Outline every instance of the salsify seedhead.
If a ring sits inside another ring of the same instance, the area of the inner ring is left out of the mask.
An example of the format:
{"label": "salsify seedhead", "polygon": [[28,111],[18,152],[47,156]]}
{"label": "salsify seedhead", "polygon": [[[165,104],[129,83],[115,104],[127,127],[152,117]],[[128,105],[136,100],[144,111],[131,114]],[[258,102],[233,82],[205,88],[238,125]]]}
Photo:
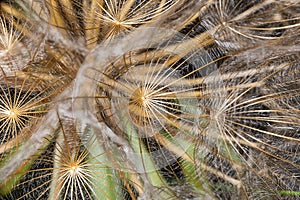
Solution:
{"label": "salsify seedhead", "polygon": [[43,1],[8,0],[0,3],[0,54],[0,154],[0,189],[1,199],[201,199],[299,199],[299,180],[300,162],[299,157],[300,131],[299,26],[299,2],[291,0],[276,1],[272,0],[201,0],[197,1],[179,0],[49,0]]}
{"label": "salsify seedhead", "polygon": [[[2,12],[0,20],[0,54],[1,62],[0,62],[2,70],[6,73],[12,73],[23,68],[25,63],[29,61],[29,54],[25,45],[21,40],[22,40],[23,36],[22,30],[18,31],[15,27],[19,22],[14,20],[12,16],[6,16],[6,18]],[[4,72],[0,72],[1,75],[2,74]]]}
{"label": "salsify seedhead", "polygon": [[23,78],[13,77],[2,77],[4,80],[0,84],[0,123],[1,121],[0,130],[0,135],[1,153],[13,147],[23,141],[25,138],[30,136],[31,130],[35,125],[38,119],[42,117],[47,111],[49,107],[49,100],[51,97],[51,93],[47,93],[49,92],[46,87],[43,88],[41,81],[28,77]]}

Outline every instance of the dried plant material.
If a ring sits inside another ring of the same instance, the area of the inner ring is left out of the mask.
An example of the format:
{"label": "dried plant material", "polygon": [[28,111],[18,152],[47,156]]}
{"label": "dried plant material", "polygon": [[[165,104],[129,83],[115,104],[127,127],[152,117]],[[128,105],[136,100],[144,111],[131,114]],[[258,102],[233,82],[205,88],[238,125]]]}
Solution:
{"label": "dried plant material", "polygon": [[0,185],[1,199],[212,199],[299,199],[300,90],[299,67],[299,2],[291,0],[256,0],[252,1],[238,0],[201,0],[197,1],[175,0],[44,0],[8,0],[0,3],[0,132],[1,136]]}

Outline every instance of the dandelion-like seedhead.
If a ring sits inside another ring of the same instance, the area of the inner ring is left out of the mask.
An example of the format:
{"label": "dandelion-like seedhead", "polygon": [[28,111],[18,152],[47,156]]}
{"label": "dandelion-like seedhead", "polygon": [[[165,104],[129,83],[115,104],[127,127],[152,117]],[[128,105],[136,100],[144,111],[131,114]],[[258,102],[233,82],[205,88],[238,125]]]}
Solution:
{"label": "dandelion-like seedhead", "polygon": [[4,54],[5,53],[11,51],[15,46],[18,41],[20,36],[18,34],[16,31],[15,29],[14,31],[13,24],[11,23],[7,23],[5,19],[2,18],[0,22],[1,24],[1,38],[0,36],[1,44],[1,48]]}
{"label": "dandelion-like seedhead", "polygon": [[[283,84],[285,85],[292,82],[298,85],[299,81],[296,77],[294,60],[281,60],[279,56],[275,58],[270,58],[271,52],[276,50],[268,47],[265,51],[268,58],[254,64],[248,60],[243,61],[238,59],[244,59],[242,55],[228,60],[233,62],[237,67],[239,62],[242,69],[244,67],[248,70],[247,77],[239,75],[239,68],[236,73],[231,70],[227,72],[230,78],[224,80],[225,89],[227,94],[224,103],[218,108],[218,112],[223,113],[224,118],[222,124],[217,123],[214,135],[209,135],[211,132],[206,133],[206,137],[200,143],[208,148],[198,147],[198,162],[209,156],[209,165],[213,165],[229,177],[221,177],[230,183],[243,189],[247,198],[254,198],[249,191],[260,190],[258,193],[267,193],[275,198],[279,198],[278,190],[297,190],[294,185],[298,178],[283,179],[277,175],[277,171],[281,169],[286,169],[284,173],[288,173],[292,174],[299,170],[298,160],[293,157],[298,155],[297,151],[291,149],[298,147],[299,139],[296,132],[299,130],[298,120],[290,113],[285,111],[280,102],[289,99],[299,99],[298,89],[290,88],[286,87],[276,91],[270,91],[266,85],[271,85],[275,88],[273,80],[277,79],[279,85]],[[282,73],[289,73],[290,77],[284,80],[280,78]],[[225,62],[223,70],[230,66],[230,62]],[[213,156],[207,151],[218,152]],[[286,140],[285,145],[281,145],[283,140]],[[256,49],[253,53],[257,51],[261,52],[261,49]],[[285,55],[285,59],[293,55]],[[259,189],[261,185],[265,185],[263,189]],[[221,144],[218,146],[214,145],[217,143]],[[248,173],[252,175],[247,177]],[[212,136],[215,138],[211,141]],[[257,186],[252,182],[256,182]]]}
{"label": "dandelion-like seedhead", "polygon": [[[36,155],[32,157],[32,164],[31,169],[29,169],[14,187],[15,192],[11,194],[13,199],[26,199],[30,198],[41,199],[49,198],[58,199],[87,199],[98,198],[113,199],[128,195],[126,187],[126,184],[133,186],[139,183],[130,183],[130,181],[126,182],[126,178],[121,176],[116,168],[111,168],[105,164],[106,157],[106,153],[94,148],[98,142],[96,136],[91,136],[86,144],[89,145],[88,149],[81,144],[80,139],[72,120],[68,120],[60,123],[62,127],[58,132],[56,137],[49,141],[49,146],[47,150],[40,152],[40,155]],[[91,150],[100,154],[95,156],[90,154]],[[114,192],[114,198],[109,196],[110,191]],[[19,191],[23,188],[23,192]]]}
{"label": "dandelion-like seedhead", "polygon": [[[1,133],[4,138],[0,165],[0,192],[4,199],[22,199],[297,199],[299,195],[299,101],[299,2],[287,0],[279,1],[269,0],[255,1],[211,0],[207,1],[139,0],[65,0],[29,1],[17,0],[13,3],[1,3],[2,32],[16,41],[13,46],[23,46],[30,56],[21,67],[12,65],[8,68],[1,64],[2,72],[0,106]],[[11,48],[12,59],[18,52],[15,48]],[[21,22],[28,22],[23,27]]]}
{"label": "dandelion-like seedhead", "polygon": [[161,14],[171,7],[177,1],[141,1],[135,2],[137,1],[124,0],[126,1],[105,1],[102,3],[97,3],[100,8],[98,12],[96,12],[96,16],[99,17],[99,21],[102,21],[104,29],[101,33],[102,37],[109,40],[118,35],[125,32],[131,31],[139,26],[144,24],[156,18]]}
{"label": "dandelion-like seedhead", "polygon": [[272,1],[257,1],[255,0],[250,2],[241,0],[241,1],[222,0],[218,1],[209,1],[207,7],[201,15],[203,18],[202,25],[208,29],[215,38],[219,45],[226,47],[223,49],[231,50],[249,47],[251,45],[255,46],[259,42],[268,41],[265,43],[271,43],[277,40],[283,40],[287,37],[291,37],[295,32],[297,36],[297,32],[299,25],[299,14],[294,13],[299,5],[299,2],[289,1],[282,1],[278,2]]}
{"label": "dandelion-like seedhead", "polygon": [[[158,151],[152,151],[151,154],[157,154],[164,158],[166,152],[171,155],[165,158],[166,162],[162,160],[158,161],[156,168],[160,169],[173,162],[177,162],[177,158],[181,156],[189,146],[189,144],[179,144],[177,149],[174,144],[183,138],[190,141],[199,136],[209,123],[211,106],[216,103],[222,82],[215,66],[215,61],[211,60],[210,56],[203,50],[195,51],[186,55],[184,60],[177,57],[186,54],[185,49],[180,49],[179,43],[184,41],[189,42],[189,39],[183,37],[178,34],[174,34],[164,41],[153,41],[147,44],[152,48],[144,49],[133,49],[123,54],[110,63],[104,66],[92,67],[89,72],[81,72],[85,74],[87,81],[92,81],[97,92],[84,90],[85,95],[77,94],[79,96],[96,95],[96,102],[92,102],[90,98],[78,100],[78,103],[88,104],[95,107],[96,112],[91,114],[111,128],[116,134],[124,136],[131,141],[138,140],[146,146],[138,152],[140,153],[146,149],[150,149],[152,144],[157,143],[158,147]],[[211,94],[206,88],[216,88],[216,94]],[[156,30],[160,35],[166,30],[153,28],[149,31]],[[90,59],[98,59],[97,51],[95,57]],[[80,112],[78,118],[82,117]],[[141,166],[143,172],[145,167]],[[172,142],[168,141],[170,138]]]}
{"label": "dandelion-like seedhead", "polygon": [[[2,13],[0,20],[0,54],[1,62],[0,62],[2,70],[6,73],[9,73],[14,72],[23,68],[24,66],[24,62],[28,62],[29,58],[29,55],[26,49],[25,43],[24,45],[22,41],[21,41],[23,36],[22,35],[15,27],[15,26],[18,22],[14,21],[13,17],[11,16],[6,16]],[[0,74],[2,74],[3,75],[1,71]]]}
{"label": "dandelion-like seedhead", "polygon": [[2,152],[7,148],[9,149],[23,140],[30,135],[30,129],[34,127],[36,120],[42,117],[44,113],[46,113],[48,108],[47,104],[49,99],[51,95],[47,95],[47,89],[41,89],[41,82],[30,78],[26,78],[22,80],[21,78],[17,78],[3,77],[4,81],[0,85],[0,117],[1,125],[0,127]]}
{"label": "dandelion-like seedhead", "polygon": [[122,0],[121,1],[115,0],[110,0],[98,1],[94,0],[90,1],[63,1],[60,0],[56,1],[46,1],[46,7],[48,11],[45,13],[46,19],[49,23],[57,27],[60,32],[72,40],[84,40],[85,45],[89,48],[93,48],[98,44],[102,42],[108,42],[115,38],[128,33],[140,26],[154,21],[174,6],[180,2],[178,0],[156,1],[150,1],[142,0],[144,1]]}

